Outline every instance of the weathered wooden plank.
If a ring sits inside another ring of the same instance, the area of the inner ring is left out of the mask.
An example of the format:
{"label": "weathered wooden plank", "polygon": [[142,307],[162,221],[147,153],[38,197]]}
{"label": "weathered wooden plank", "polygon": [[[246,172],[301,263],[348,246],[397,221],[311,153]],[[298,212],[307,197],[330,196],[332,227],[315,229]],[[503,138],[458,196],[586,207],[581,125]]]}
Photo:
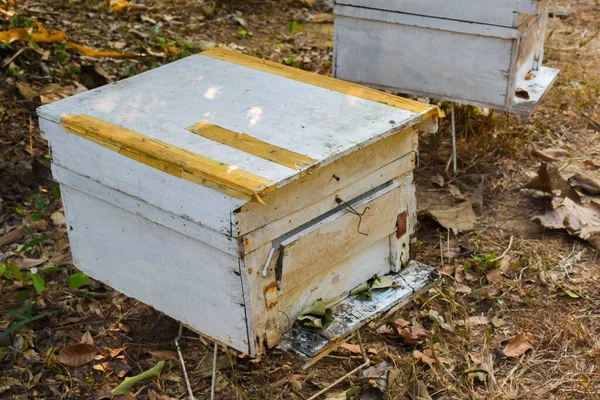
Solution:
{"label": "weathered wooden plank", "polygon": [[[387,181],[388,174],[382,168],[391,163],[414,151],[418,143],[417,131],[414,127],[410,127],[390,137],[369,145],[361,145],[359,150],[341,159],[319,169],[265,196],[266,207],[255,203],[245,204],[233,213],[234,227],[234,236],[239,237],[271,223],[282,219],[310,205],[327,198],[326,206],[321,205],[308,220],[306,216],[301,224],[338,206],[330,197],[345,188],[349,188],[366,177],[381,170],[381,174],[386,180],[372,176],[374,187]],[[365,189],[363,184],[354,187],[364,189],[358,192],[354,189],[347,190],[344,194],[350,198],[355,197],[371,189]],[[294,224],[295,220],[291,220],[292,225],[285,228],[280,226],[285,232],[300,226]],[[249,237],[249,246],[253,246],[253,240]],[[414,153],[409,156],[414,157]],[[414,162],[414,158],[409,163]]]}
{"label": "weathered wooden plank", "polygon": [[138,215],[142,215],[149,220],[207,244],[233,256],[238,256],[238,242],[229,236],[224,235],[198,224],[190,219],[172,214],[126,194],[103,185],[95,181],[72,172],[58,165],[52,164],[53,177],[59,182],[89,195],[110,203],[125,210]]}
{"label": "weathered wooden plank", "polygon": [[61,189],[74,261],[77,267],[90,276],[169,315],[196,330],[227,345],[244,352],[249,350],[244,308],[244,298],[237,259],[203,243],[65,185]]}
{"label": "weathered wooden plank", "polygon": [[535,108],[553,85],[559,74],[559,70],[557,69],[546,67],[542,67],[536,71],[531,71],[534,77],[530,80],[524,80],[520,88],[527,92],[529,96],[529,99],[515,96],[513,104],[510,111],[521,118],[526,118]]}
{"label": "weathered wooden plank", "polygon": [[273,162],[287,167],[292,169],[301,170],[316,166],[317,161],[301,154],[296,153],[262,141],[242,132],[234,132],[215,125],[211,124],[206,121],[201,121],[186,129],[205,138],[206,138]]}
{"label": "weathered wooden plank", "polygon": [[291,352],[307,359],[307,366],[312,364],[342,343],[355,331],[377,317],[392,309],[401,307],[409,303],[413,299],[430,288],[438,282],[439,274],[436,269],[412,260],[408,267],[398,274],[389,275],[398,281],[399,287],[373,292],[373,301],[363,301],[349,297],[332,306],[333,321],[326,329],[310,331],[298,328],[292,328],[283,335],[282,341],[278,347],[286,351]]}
{"label": "weathered wooden plank", "polygon": [[240,206],[247,201],[230,197],[218,191],[180,179],[112,151],[80,137],[66,133],[61,126],[40,118],[41,128],[50,143],[53,164],[75,172],[83,177],[96,181],[110,188],[129,195],[136,199],[185,219],[190,219],[198,224],[211,229],[223,235],[231,235],[231,210]]}
{"label": "weathered wooden plank", "polygon": [[438,18],[424,15],[419,15],[386,11],[377,9],[356,7],[341,5],[335,6],[335,15],[340,16],[377,21],[427,29],[439,30],[472,35],[505,39],[515,39],[519,36],[519,31],[512,27],[505,27],[501,26],[468,22],[458,20]]}
{"label": "weathered wooden plank", "polygon": [[317,86],[205,55],[195,55],[113,84],[42,107],[39,111],[41,117],[58,123],[65,114],[87,114],[203,156],[228,164],[284,185],[298,178],[302,173],[191,133],[185,130],[202,119],[233,132],[243,132],[261,141],[308,157],[326,165],[369,144],[392,135],[405,128],[437,114],[437,108],[408,100],[422,111],[415,112],[360,97],[359,92],[368,91],[397,102],[406,101],[394,96],[331,79],[332,84],[342,84],[356,87],[356,95]]}
{"label": "weathered wooden plank", "polygon": [[281,252],[280,259],[282,271],[280,289],[282,293],[288,292],[300,284],[375,242],[395,232],[398,215],[408,210],[399,208],[404,202],[401,197],[407,195],[402,191],[404,187],[399,184],[395,184],[376,192],[360,201],[352,203],[351,207],[359,213],[364,213],[361,219],[348,209],[344,208],[338,212],[285,240],[281,244]]}
{"label": "weathered wooden plank", "polygon": [[[414,166],[415,153],[411,153],[386,165],[380,169],[358,180],[354,183],[334,193],[325,196],[320,200],[300,210],[296,211],[251,232],[243,236],[240,241],[243,248],[244,254],[248,254],[263,244],[280,238],[283,232],[289,232],[296,229],[312,220],[329,212],[339,207],[336,197],[349,200],[357,197],[385,183],[399,178],[403,178],[412,173]],[[305,190],[312,190],[311,187]],[[315,185],[315,190],[319,190]]]}
{"label": "weathered wooden plank", "polygon": [[247,200],[257,199],[262,204],[262,196],[275,188],[275,182],[235,167],[198,154],[193,153],[159,140],[89,115],[82,115],[64,115],[62,121],[62,125],[67,132],[77,135],[132,159],[182,179],[201,184],[224,193],[230,196]]}
{"label": "weathered wooden plank", "polygon": [[411,26],[338,16],[335,22],[335,39],[336,45],[334,65],[334,72],[336,77],[371,86],[394,88],[399,91],[403,91],[469,103],[474,101],[485,105],[503,108],[506,103],[508,75],[510,71],[513,40],[479,36],[433,29],[417,28]]}
{"label": "weathered wooden plank", "polygon": [[536,14],[542,10],[539,6],[541,2],[537,0],[472,0],[456,2],[449,8],[447,0],[429,0],[425,1],[419,0],[336,0],[336,4],[346,5],[413,14],[460,21],[465,21],[509,27],[516,26],[515,14],[520,13]]}

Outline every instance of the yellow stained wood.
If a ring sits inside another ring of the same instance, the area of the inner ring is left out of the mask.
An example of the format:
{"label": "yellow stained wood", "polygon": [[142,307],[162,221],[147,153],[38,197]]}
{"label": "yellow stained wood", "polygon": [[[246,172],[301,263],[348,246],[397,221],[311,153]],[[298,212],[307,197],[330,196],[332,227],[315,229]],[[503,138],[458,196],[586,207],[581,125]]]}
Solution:
{"label": "yellow stained wood", "polygon": [[202,55],[236,64],[280,76],[312,85],[372,101],[378,102],[413,112],[424,114],[423,119],[432,116],[443,117],[446,116],[438,107],[386,93],[375,89],[369,88],[353,83],[325,76],[280,64],[270,61],[245,55],[217,47],[202,53]]}
{"label": "yellow stained wood", "polygon": [[87,139],[130,158],[180,178],[207,186],[237,198],[256,201],[264,204],[261,197],[275,188],[275,183],[269,180],[234,167],[182,149],[172,145],[88,115],[68,115],[63,117],[62,124],[68,132]]}
{"label": "yellow stained wood", "polygon": [[306,156],[271,144],[260,140],[244,133],[237,133],[215,125],[211,124],[207,121],[201,121],[186,129],[206,138],[234,148],[256,156],[296,170],[302,170],[313,165],[317,164],[318,161]]}

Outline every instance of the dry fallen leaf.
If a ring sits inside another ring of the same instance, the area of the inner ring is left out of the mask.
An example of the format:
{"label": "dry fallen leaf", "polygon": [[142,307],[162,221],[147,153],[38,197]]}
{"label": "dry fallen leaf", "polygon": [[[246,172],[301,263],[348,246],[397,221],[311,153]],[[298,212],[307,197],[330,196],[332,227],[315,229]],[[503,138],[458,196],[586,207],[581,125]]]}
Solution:
{"label": "dry fallen leaf", "polygon": [[571,187],[584,193],[592,196],[596,196],[600,195],[600,183],[591,178],[580,173],[577,173],[569,178],[567,181]]}
{"label": "dry fallen leaf", "polygon": [[519,334],[512,339],[506,346],[502,352],[508,357],[517,357],[523,354],[530,349],[533,349],[534,347],[535,336],[529,332],[525,332]]}
{"label": "dry fallen leaf", "polygon": [[414,350],[412,354],[412,357],[416,359],[421,361],[426,364],[430,366],[428,367],[433,367],[434,362],[435,364],[435,359],[429,356],[418,350]]}
{"label": "dry fallen leaf", "polygon": [[597,163],[593,160],[585,160],[584,162],[583,160],[583,165],[586,169],[593,170],[600,169],[600,164]]}
{"label": "dry fallen leaf", "polygon": [[482,199],[481,195],[485,186],[481,184],[480,186],[470,199],[461,203],[455,207],[444,209],[427,208],[419,211],[419,216],[428,216],[445,228],[450,230],[455,234],[472,230],[474,229],[477,219],[473,207],[481,203]]}
{"label": "dry fallen leaf", "polygon": [[456,293],[463,293],[467,294],[472,292],[472,289],[468,286],[462,283],[458,282],[456,282],[455,285],[455,289]]}
{"label": "dry fallen leaf", "polygon": [[111,358],[112,358],[116,357],[127,348],[125,347],[120,347],[122,348],[110,349],[109,352]]}
{"label": "dry fallen leaf", "polygon": [[286,385],[284,384],[288,384],[298,391],[302,391],[302,377],[301,375],[291,374],[279,380],[273,384],[273,387],[280,387]]}
{"label": "dry fallen leaf", "polygon": [[437,174],[432,176],[431,175],[430,181],[440,187],[442,187],[445,185],[445,181],[443,177],[441,175]]}
{"label": "dry fallen leaf", "polygon": [[495,283],[499,283],[502,281],[502,277],[501,270],[499,269],[493,269],[486,274],[486,278],[488,282],[488,283],[492,284]]}
{"label": "dry fallen leaf", "polygon": [[361,350],[359,345],[347,343],[345,343],[340,346],[340,347],[345,349],[351,352],[351,353],[360,354],[361,354]]}
{"label": "dry fallen leaf", "polygon": [[594,202],[584,203],[576,202],[569,198],[565,198],[562,202],[553,209],[542,215],[534,217],[533,220],[539,222],[545,227],[551,229],[564,229],[571,234],[576,235],[590,243],[595,249],[600,249],[600,204]]}
{"label": "dry fallen leaf", "polygon": [[95,346],[88,344],[82,343],[73,345],[67,346],[61,350],[59,355],[56,360],[60,363],[67,366],[72,367],[78,367],[86,364],[94,359],[95,355]]}
{"label": "dry fallen leaf", "polygon": [[395,333],[394,329],[393,329],[389,326],[386,324],[384,324],[377,328],[377,333],[385,335],[394,335]]}
{"label": "dry fallen leaf", "polygon": [[150,354],[158,360],[160,361],[173,360],[177,358],[177,354],[176,353],[172,351],[162,350],[150,350],[146,353]]}
{"label": "dry fallen leaf", "polygon": [[430,335],[423,327],[421,323],[416,322],[412,326],[404,328],[397,329],[398,334],[405,344],[419,344],[423,343],[425,339]]}
{"label": "dry fallen leaf", "polygon": [[92,337],[90,332],[88,331],[86,331],[83,335],[81,339],[80,338],[80,343],[85,344],[94,345],[94,342],[93,337]]}

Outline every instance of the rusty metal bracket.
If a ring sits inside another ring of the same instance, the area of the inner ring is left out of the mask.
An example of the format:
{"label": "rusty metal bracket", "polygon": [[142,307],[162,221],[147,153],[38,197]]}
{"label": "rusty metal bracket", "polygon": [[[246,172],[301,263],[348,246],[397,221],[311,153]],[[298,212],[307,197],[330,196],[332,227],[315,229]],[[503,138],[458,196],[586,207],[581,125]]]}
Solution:
{"label": "rusty metal bracket", "polygon": [[362,232],[360,230],[361,225],[362,221],[362,218],[365,214],[370,208],[371,207],[367,207],[362,211],[364,212],[360,213],[356,210],[353,207],[338,196],[336,196],[335,201],[340,205],[344,205],[349,211],[351,213],[359,217],[359,222],[357,228],[357,232],[362,235],[367,236],[368,236],[368,233]]}

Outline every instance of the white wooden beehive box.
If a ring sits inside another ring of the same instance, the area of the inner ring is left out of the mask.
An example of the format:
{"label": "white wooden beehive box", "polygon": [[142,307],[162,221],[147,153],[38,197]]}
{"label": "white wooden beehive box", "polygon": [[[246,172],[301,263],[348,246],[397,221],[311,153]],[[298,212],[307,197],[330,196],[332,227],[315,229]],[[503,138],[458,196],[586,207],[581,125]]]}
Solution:
{"label": "white wooden beehive box", "polygon": [[[172,316],[198,332],[248,354],[258,354],[277,344],[305,306],[321,298],[333,303],[373,275],[398,271],[408,259],[409,235],[415,223],[415,200],[412,180],[418,129],[436,130],[438,110],[432,106],[217,48],[119,82],[39,108],[41,129],[51,146],[53,175],[60,182],[74,260],[78,268],[97,279]],[[363,215],[361,220],[347,205]]]}
{"label": "white wooden beehive box", "polygon": [[458,1],[434,0],[336,0],[335,15],[334,77],[375,87],[512,112],[521,117],[527,117],[552,85],[559,71],[542,66],[543,48],[547,23],[547,0],[462,0]]}

